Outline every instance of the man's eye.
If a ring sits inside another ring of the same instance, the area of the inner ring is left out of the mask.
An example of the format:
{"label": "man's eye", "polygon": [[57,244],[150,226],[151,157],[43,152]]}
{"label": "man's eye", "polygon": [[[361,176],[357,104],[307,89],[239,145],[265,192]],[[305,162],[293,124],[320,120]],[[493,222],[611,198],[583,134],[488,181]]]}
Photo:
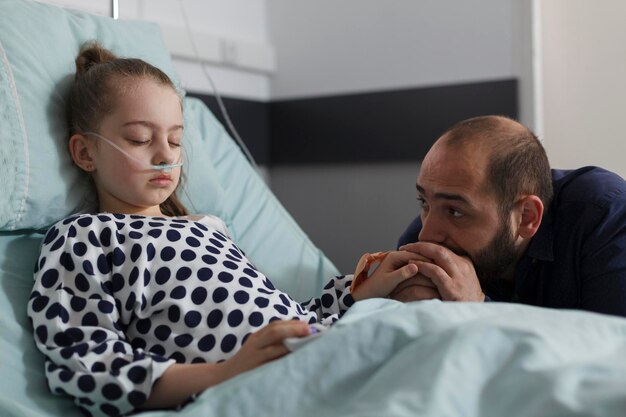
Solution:
{"label": "man's eye", "polygon": [[450,208],[449,210],[448,208],[448,212],[452,217],[456,218],[460,218],[464,216],[464,214],[456,209]]}
{"label": "man's eye", "polygon": [[175,142],[171,141],[169,142],[170,146],[175,147],[179,147],[182,145],[178,142]]}
{"label": "man's eye", "polygon": [[424,198],[422,197],[417,197],[417,200],[423,210],[428,208],[428,204]]}

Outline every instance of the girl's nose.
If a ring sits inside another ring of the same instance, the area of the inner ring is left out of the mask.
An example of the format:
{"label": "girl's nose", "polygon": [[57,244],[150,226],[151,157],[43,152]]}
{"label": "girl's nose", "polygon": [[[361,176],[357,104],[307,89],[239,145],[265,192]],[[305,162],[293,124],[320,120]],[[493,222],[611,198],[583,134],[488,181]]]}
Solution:
{"label": "girl's nose", "polygon": [[153,140],[154,154],[151,162],[155,165],[167,165],[172,164],[178,162],[180,151],[178,147],[173,147],[169,142],[166,136],[164,137],[160,137],[156,140]]}

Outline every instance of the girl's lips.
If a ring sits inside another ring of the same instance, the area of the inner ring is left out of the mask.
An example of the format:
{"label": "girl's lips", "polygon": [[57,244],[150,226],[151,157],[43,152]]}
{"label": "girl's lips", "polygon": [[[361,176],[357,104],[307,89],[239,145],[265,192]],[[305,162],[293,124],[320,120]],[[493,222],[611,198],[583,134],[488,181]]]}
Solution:
{"label": "girl's lips", "polygon": [[172,180],[171,176],[167,175],[159,175],[150,179],[150,183],[158,185],[167,185],[171,184]]}

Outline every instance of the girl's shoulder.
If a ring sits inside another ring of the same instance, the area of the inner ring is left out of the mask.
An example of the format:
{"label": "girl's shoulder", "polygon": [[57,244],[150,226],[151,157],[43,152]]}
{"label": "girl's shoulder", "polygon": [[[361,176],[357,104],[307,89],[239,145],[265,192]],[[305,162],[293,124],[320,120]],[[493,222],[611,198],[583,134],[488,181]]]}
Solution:
{"label": "girl's shoulder", "polygon": [[94,218],[97,222],[97,215],[89,214],[73,214],[55,223],[50,227],[48,229],[43,240],[43,245],[51,244],[54,240],[54,245],[61,244],[65,239],[76,237],[84,232],[88,235],[89,231],[93,230]]}
{"label": "girl's shoulder", "polygon": [[91,232],[97,232],[102,229],[111,227],[115,230],[120,231],[124,229],[133,230],[139,228],[142,224],[146,223],[150,225],[161,225],[174,224],[174,227],[182,227],[186,223],[194,224],[195,223],[200,224],[207,228],[215,230],[223,234],[227,237],[231,237],[225,223],[221,218],[211,215],[192,215],[177,217],[165,217],[112,213],[81,213],[69,216],[64,219],[57,222],[48,230],[46,241],[53,239],[57,236],[64,236],[73,237]]}
{"label": "girl's shoulder", "polygon": [[226,236],[230,238],[230,234],[226,225],[224,221],[220,218],[216,216],[207,214],[205,215],[191,215],[180,217],[194,222],[202,224],[210,228],[218,231]]}
{"label": "girl's shoulder", "polygon": [[82,226],[87,226],[93,223],[97,215],[91,214],[73,214],[55,223],[48,229],[48,233],[55,230],[66,230],[79,223]]}
{"label": "girl's shoulder", "polygon": [[[47,234],[68,234],[72,236],[79,232],[87,232],[101,229],[107,227],[113,226],[117,229],[121,229],[126,225],[145,218],[145,216],[111,213],[78,213],[69,216],[52,225],[48,230]],[[166,220],[164,217],[162,220]]]}
{"label": "girl's shoulder", "polygon": [[100,225],[113,222],[120,223],[125,223],[132,220],[132,216],[123,214],[99,213],[94,214],[90,213],[78,213],[69,216],[55,223],[50,229],[66,230],[79,225],[82,228],[97,227]]}

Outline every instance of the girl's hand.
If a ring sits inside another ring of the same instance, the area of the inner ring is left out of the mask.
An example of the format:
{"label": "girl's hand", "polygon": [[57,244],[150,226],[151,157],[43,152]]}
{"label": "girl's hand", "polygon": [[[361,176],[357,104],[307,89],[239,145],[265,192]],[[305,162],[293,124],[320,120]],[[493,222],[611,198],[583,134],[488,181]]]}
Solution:
{"label": "girl's hand", "polygon": [[227,380],[239,374],[257,367],[285,355],[288,351],[281,342],[288,337],[309,335],[310,330],[306,323],[294,320],[295,321],[275,321],[262,328],[258,332],[251,334],[238,352],[229,359],[221,363],[174,364],[169,367],[156,382],[148,399],[141,407],[146,409],[167,408],[176,406],[187,400],[190,396]]}
{"label": "girl's hand", "polygon": [[404,251],[394,251],[389,253],[381,263],[369,277],[352,292],[352,297],[357,301],[369,298],[380,297],[386,297],[402,282],[418,274],[418,266],[411,262],[421,261],[425,258],[412,252]]}
{"label": "girl's hand", "polygon": [[222,364],[226,373],[228,379],[234,376],[257,367],[286,355],[289,351],[283,344],[283,340],[289,337],[301,337],[309,335],[310,331],[308,324],[299,320],[281,321],[277,320],[272,322],[249,336],[239,351],[233,356]]}

